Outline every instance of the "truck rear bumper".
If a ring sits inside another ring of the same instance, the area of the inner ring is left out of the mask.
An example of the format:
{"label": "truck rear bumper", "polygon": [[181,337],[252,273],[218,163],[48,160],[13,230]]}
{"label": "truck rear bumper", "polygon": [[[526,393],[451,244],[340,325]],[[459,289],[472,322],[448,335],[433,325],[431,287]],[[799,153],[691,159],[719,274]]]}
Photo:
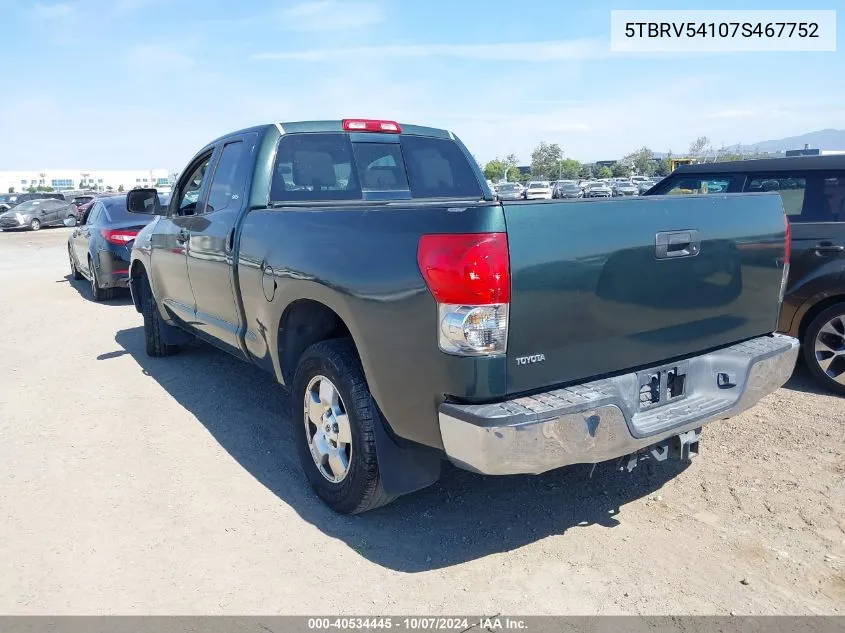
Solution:
{"label": "truck rear bumper", "polygon": [[[536,474],[576,463],[596,463],[625,456],[714,421],[731,417],[749,408],[785,383],[793,372],[799,349],[798,340],[780,333],[757,338],[709,353],[662,366],[493,404],[471,405],[444,403],[439,409],[439,422],[444,448],[450,460],[460,468],[491,475]],[[683,375],[683,394],[668,400],[667,376]],[[643,386],[650,380],[656,381],[659,394],[656,404],[650,404],[654,391]]]}

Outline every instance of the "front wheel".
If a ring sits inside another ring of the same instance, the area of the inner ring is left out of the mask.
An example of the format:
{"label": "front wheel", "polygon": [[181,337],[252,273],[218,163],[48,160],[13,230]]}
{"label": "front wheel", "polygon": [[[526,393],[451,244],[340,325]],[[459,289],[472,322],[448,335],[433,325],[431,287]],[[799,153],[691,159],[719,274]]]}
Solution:
{"label": "front wheel", "polygon": [[33,231],[37,231],[41,229],[41,222],[37,218],[33,218],[30,223],[30,229]]}
{"label": "front wheel", "polygon": [[301,465],[313,490],[333,510],[342,514],[358,514],[392,502],[395,497],[384,492],[379,469],[373,425],[382,423],[366,382],[361,364],[351,339],[336,339],[313,344],[302,355],[295,374],[291,396],[292,420]]}
{"label": "front wheel", "polygon": [[69,247],[68,251],[71,273],[73,280],[79,281],[83,279],[83,276],[77,268],[74,256]]}
{"label": "front wheel", "polygon": [[163,357],[175,354],[179,349],[177,345],[168,344],[163,341],[162,331],[165,326],[160,314],[147,278],[143,277],[139,281],[139,289],[141,293],[141,300],[145,340],[145,350],[148,356],[155,357]]}
{"label": "front wheel", "polygon": [[815,380],[827,389],[840,395],[845,395],[845,302],[833,305],[824,310],[815,317],[808,326],[802,341],[803,355],[809,370]]}

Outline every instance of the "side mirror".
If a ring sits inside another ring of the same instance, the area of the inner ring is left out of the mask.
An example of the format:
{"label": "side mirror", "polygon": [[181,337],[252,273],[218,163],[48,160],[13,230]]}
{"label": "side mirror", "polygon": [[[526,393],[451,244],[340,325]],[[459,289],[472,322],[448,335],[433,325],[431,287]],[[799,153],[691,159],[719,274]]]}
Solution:
{"label": "side mirror", "polygon": [[128,212],[139,214],[158,215],[162,214],[163,209],[159,201],[157,189],[153,188],[149,189],[133,189],[128,192],[126,198],[126,208]]}

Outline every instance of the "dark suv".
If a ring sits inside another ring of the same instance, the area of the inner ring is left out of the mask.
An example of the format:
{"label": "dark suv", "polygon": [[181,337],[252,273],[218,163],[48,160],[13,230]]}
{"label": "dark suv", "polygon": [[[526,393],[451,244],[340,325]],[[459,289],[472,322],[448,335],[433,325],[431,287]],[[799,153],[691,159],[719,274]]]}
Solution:
{"label": "dark suv", "polygon": [[789,276],[778,329],[801,339],[803,356],[812,375],[829,390],[845,396],[845,155],[830,155],[763,159],[681,166],[665,179],[650,189],[645,195],[726,193],[776,191],[781,195],[785,212],[789,218],[792,238]]}

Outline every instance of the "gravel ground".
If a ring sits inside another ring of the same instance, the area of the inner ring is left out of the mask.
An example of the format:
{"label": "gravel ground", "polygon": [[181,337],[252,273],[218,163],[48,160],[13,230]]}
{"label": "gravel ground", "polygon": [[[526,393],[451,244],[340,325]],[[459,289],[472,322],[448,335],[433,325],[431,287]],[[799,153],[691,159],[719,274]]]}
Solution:
{"label": "gravel ground", "polygon": [[845,400],[818,392],[801,367],[789,384],[735,420],[706,427],[699,456],[689,465],[646,464],[627,475],[607,465],[568,468],[541,476],[491,478],[446,468],[439,484],[373,512],[354,518],[335,516],[311,495],[296,459],[284,395],[269,376],[208,346],[196,346],[171,359],[149,359],[144,355],[141,319],[126,296],[104,304],[91,302],[85,282],[70,282],[65,243],[70,228],[0,234],[0,533],[0,614],[403,614],[465,613],[488,614],[835,614],[845,610]]}

